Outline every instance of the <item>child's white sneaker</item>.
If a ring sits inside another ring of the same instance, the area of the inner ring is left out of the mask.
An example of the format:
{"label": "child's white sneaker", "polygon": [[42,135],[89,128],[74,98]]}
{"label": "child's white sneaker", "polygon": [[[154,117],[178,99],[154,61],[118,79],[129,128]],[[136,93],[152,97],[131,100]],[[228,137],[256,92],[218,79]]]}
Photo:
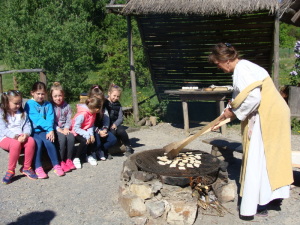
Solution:
{"label": "child's white sneaker", "polygon": [[73,163],[76,168],[77,169],[81,169],[82,167],[81,163],[79,158],[74,158]]}
{"label": "child's white sneaker", "polygon": [[87,162],[89,162],[92,166],[96,166],[97,164],[97,160],[91,155],[87,156],[87,160],[86,158]]}

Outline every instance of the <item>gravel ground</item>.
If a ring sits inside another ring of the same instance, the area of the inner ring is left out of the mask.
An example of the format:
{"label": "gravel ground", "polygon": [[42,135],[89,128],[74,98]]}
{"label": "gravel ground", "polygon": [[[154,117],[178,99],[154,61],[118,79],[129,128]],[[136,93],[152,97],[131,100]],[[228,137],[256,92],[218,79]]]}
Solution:
{"label": "gravel ground", "polygon": [[[116,155],[112,160],[101,162],[96,166],[92,166],[86,163],[81,170],[75,170],[63,177],[57,177],[52,171],[48,171],[49,179],[32,181],[28,179],[17,172],[14,181],[8,185],[0,185],[0,224],[25,224],[36,225],[47,224],[60,225],[83,224],[123,224],[125,225],[134,224],[134,220],[129,218],[117,202],[119,181],[123,163],[127,157],[120,155]],[[251,223],[262,224],[279,224],[284,225],[300,223],[300,218],[297,214],[299,211],[299,200],[300,174],[298,169],[294,169],[295,182],[291,191],[291,197],[283,201],[280,211],[270,210],[268,218],[256,218],[250,222],[246,222],[239,219],[237,209],[237,201],[229,203],[223,205],[228,211],[224,217],[213,216],[199,213],[194,225],[207,224],[247,224]],[[180,128],[175,128],[174,124],[162,123],[154,127],[140,129],[129,133],[134,148],[137,152],[145,150],[160,148],[174,141],[185,139],[184,131]],[[224,137],[239,141],[241,140],[239,130],[235,125],[227,130],[226,136],[216,132],[211,132],[200,137],[189,145],[188,148],[193,149],[199,149],[205,151],[210,152],[211,146],[202,142],[203,139],[215,137]],[[238,180],[241,154],[235,153],[236,158],[233,164],[228,168],[230,178],[234,180]],[[5,151],[0,151],[0,169],[1,180],[7,168],[7,159],[8,155]],[[300,136],[292,136],[292,143],[293,150],[300,151]]]}

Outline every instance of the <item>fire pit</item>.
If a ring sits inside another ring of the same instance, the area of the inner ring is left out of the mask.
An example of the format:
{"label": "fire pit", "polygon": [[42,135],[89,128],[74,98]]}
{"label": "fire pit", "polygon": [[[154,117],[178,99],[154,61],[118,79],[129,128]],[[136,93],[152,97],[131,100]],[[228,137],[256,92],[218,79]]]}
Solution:
{"label": "fire pit", "polygon": [[[228,176],[227,172],[222,171],[222,161],[208,153],[198,150],[193,150],[185,149],[180,152],[186,155],[201,157],[201,163],[194,163],[194,166],[188,165],[185,168],[170,166],[170,161],[168,164],[158,163],[162,157],[167,160],[162,149],[154,149],[133,154],[124,162],[119,191],[119,202],[128,215],[133,218],[135,224],[193,224],[197,216],[199,208],[203,208],[208,207],[206,203],[209,197],[211,188],[216,193],[220,193],[219,198],[222,194],[222,187],[229,187]],[[201,195],[194,195],[200,192],[205,194],[205,198],[200,206]],[[235,195],[235,189],[233,194],[228,199],[232,200]],[[228,197],[228,189],[225,196]]]}
{"label": "fire pit", "polygon": [[184,149],[180,152],[185,153],[189,152],[193,154],[191,155],[201,154],[201,163],[199,167],[188,168],[188,167],[181,171],[178,167],[170,167],[170,164],[164,165],[160,165],[158,162],[158,157],[164,156],[164,149],[154,149],[137,153],[135,161],[139,169],[145,171],[153,173],[159,175],[164,183],[172,185],[185,186],[189,184],[193,178],[199,178],[207,185],[211,184],[217,179],[220,166],[220,160],[208,153],[198,150],[197,151],[186,149]]}

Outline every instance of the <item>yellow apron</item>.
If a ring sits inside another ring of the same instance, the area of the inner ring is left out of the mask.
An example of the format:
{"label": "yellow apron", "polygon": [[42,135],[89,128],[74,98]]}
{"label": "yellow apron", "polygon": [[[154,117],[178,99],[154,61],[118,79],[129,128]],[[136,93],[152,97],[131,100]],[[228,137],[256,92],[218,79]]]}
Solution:
{"label": "yellow apron", "polygon": [[[242,102],[246,99],[249,93],[255,88],[261,86],[261,102],[258,111],[260,118],[261,129],[266,159],[267,172],[272,190],[273,191],[281,187],[291,184],[293,180],[291,157],[291,138],[290,115],[290,111],[288,106],[275,87],[271,78],[268,77],[262,81],[258,81],[253,83],[247,87],[241,92],[239,93],[231,104],[232,108],[238,108]],[[240,178],[241,188],[240,194],[242,197],[247,162],[250,139],[248,137],[248,117],[242,122],[243,146],[243,158]]]}

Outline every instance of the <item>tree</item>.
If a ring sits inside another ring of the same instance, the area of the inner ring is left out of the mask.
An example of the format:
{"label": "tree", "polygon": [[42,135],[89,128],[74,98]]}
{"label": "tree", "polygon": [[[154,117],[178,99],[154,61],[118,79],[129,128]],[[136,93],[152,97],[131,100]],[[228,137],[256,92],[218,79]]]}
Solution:
{"label": "tree", "polygon": [[[0,30],[1,50],[2,48],[1,57],[9,67],[13,69],[36,68],[44,68],[47,72],[47,78],[48,82],[58,81],[62,83],[66,92],[66,96],[72,99],[78,99],[79,93],[86,89],[84,81],[87,77],[85,72],[94,68],[101,53],[101,34],[99,24],[99,20],[104,19],[104,11],[105,1],[81,0],[63,0],[59,1],[53,0],[4,0],[1,5]],[[22,74],[17,76],[20,88],[24,93],[28,93],[32,83],[38,80],[36,74]]]}
{"label": "tree", "polygon": [[293,48],[297,40],[300,40],[300,32],[299,28],[295,27],[294,25],[290,25],[285,23],[280,23],[280,47],[283,48]]}
{"label": "tree", "polygon": [[[108,14],[104,20],[103,29],[103,35],[104,41],[102,50],[104,60],[99,66],[99,82],[105,86],[107,86],[112,82],[116,83],[120,86],[130,88],[130,71],[129,64],[127,24],[126,17],[119,15],[112,14]],[[151,82],[150,73],[146,61],[143,50],[139,33],[136,22],[132,19],[133,40],[134,50],[135,70],[137,81],[140,86],[148,86]]]}

